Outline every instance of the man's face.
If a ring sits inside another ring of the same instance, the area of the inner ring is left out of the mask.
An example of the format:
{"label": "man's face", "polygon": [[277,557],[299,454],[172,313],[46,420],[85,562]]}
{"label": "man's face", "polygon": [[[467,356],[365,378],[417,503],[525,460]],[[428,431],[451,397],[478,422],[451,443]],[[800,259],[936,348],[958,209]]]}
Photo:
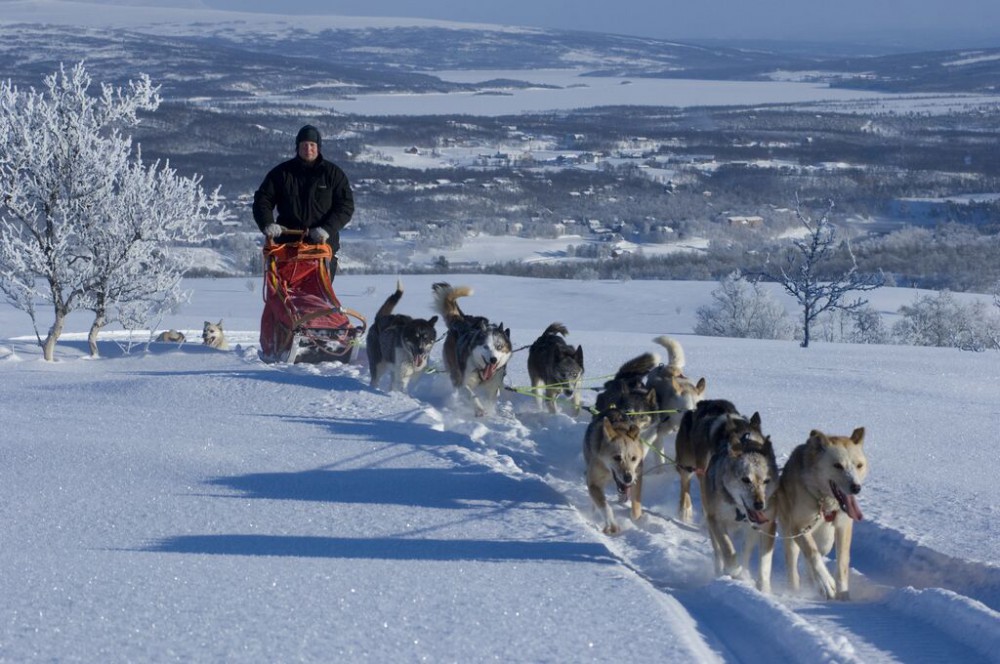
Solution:
{"label": "man's face", "polygon": [[298,156],[303,160],[307,162],[312,162],[316,160],[319,154],[319,147],[316,142],[308,141],[303,141],[298,143]]}

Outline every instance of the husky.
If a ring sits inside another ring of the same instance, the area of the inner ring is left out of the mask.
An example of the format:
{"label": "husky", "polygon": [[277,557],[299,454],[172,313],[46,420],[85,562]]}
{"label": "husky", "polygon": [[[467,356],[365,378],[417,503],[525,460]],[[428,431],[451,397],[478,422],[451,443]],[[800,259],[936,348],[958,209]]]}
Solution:
{"label": "husky", "polygon": [[596,417],[615,409],[623,412],[638,426],[641,432],[651,429],[656,423],[657,400],[656,393],[645,385],[645,377],[661,361],[656,353],[645,353],[625,362],[618,370],[614,378],[604,384],[602,392],[598,394],[595,403]]}
{"label": "husky", "polygon": [[[807,442],[796,447],[792,452],[782,471],[777,496],[778,520],[782,532],[789,587],[794,591],[799,590],[798,557],[800,550],[804,552],[811,575],[826,599],[849,599],[850,548],[854,521],[861,521],[863,516],[856,498],[869,471],[863,447],[865,428],[857,427],[849,437],[829,436],[818,430],[811,431]],[[831,575],[824,562],[824,557],[836,545],[836,579]]]}
{"label": "husky", "polygon": [[476,416],[480,417],[486,414],[487,409],[480,397],[481,393],[491,410],[495,409],[506,372],[506,367],[513,353],[509,329],[500,324],[493,324],[486,317],[465,315],[458,305],[457,300],[474,292],[467,286],[454,287],[447,283],[440,282],[433,285],[435,308],[445,321],[448,330],[443,346],[443,361],[449,373],[453,386],[468,397],[474,405]]}
{"label": "husky", "polygon": [[681,520],[689,523],[693,521],[693,511],[691,497],[691,476],[697,477],[700,485],[703,508],[705,501],[705,473],[714,453],[729,440],[731,432],[753,430],[760,431],[761,422],[759,414],[755,412],[749,420],[741,416],[733,403],[724,399],[701,400],[693,410],[685,413],[681,420],[675,440],[675,467],[680,477],[680,490],[678,515]]}
{"label": "husky", "polygon": [[556,399],[560,393],[572,400],[574,416],[578,414],[581,408],[581,383],[584,370],[582,345],[574,348],[562,338],[569,334],[567,329],[562,323],[552,323],[530,346],[527,364],[528,372],[531,384],[534,389],[539,410],[543,409],[543,397],[547,402],[548,410],[552,413],[557,412]]}
{"label": "husky", "polygon": [[698,402],[704,398],[706,383],[704,376],[694,383],[683,374],[685,363],[685,355],[679,342],[666,336],[655,337],[654,342],[664,347],[669,355],[667,365],[660,364],[651,370],[646,379],[646,385],[656,393],[659,418],[653,446],[661,458],[666,458],[665,449],[665,441],[667,437],[676,434],[685,413],[694,409]]}
{"label": "husky", "polygon": [[583,454],[586,467],[586,480],[588,491],[596,509],[602,513],[604,522],[603,533],[611,535],[619,533],[620,529],[605,495],[605,486],[613,479],[620,495],[631,498],[631,516],[634,521],[642,516],[641,504],[642,470],[644,447],[639,437],[639,427],[620,411],[613,409],[592,419],[586,431],[583,444]]}
{"label": "husky", "polygon": [[[761,433],[758,414],[751,420],[727,413],[717,430],[718,444],[706,469],[701,498],[713,547],[716,574],[727,574],[737,579],[749,570],[749,560],[756,540],[759,550],[757,586],[761,592],[769,593],[776,528],[776,504],[774,496],[778,486],[779,472],[771,439]],[[734,536],[743,550],[738,561]]]}
{"label": "husky", "polygon": [[371,387],[377,388],[382,377],[387,373],[391,373],[390,390],[406,392],[411,379],[426,371],[430,353],[436,341],[435,325],[438,319],[436,315],[428,319],[414,318],[408,315],[392,313],[403,295],[403,286],[398,280],[395,292],[388,297],[376,314],[373,324],[369,327],[366,338],[366,346],[369,363]]}
{"label": "husky", "polygon": [[202,336],[203,344],[219,350],[229,350],[228,344],[225,338],[221,320],[217,323],[212,323],[208,321],[204,321]]}
{"label": "husky", "polygon": [[156,337],[155,342],[161,342],[184,343],[186,340],[186,336],[178,330],[171,329],[162,332]]}

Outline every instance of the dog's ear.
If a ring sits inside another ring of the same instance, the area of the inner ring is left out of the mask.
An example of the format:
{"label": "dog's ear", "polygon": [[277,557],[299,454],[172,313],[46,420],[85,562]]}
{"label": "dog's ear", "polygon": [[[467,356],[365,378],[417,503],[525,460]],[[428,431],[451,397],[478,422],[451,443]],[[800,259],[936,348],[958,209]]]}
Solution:
{"label": "dog's ear", "polygon": [[816,449],[829,444],[829,440],[825,433],[818,430],[811,430],[807,443],[811,447]]}
{"label": "dog's ear", "polygon": [[702,376],[696,385],[696,390],[699,395],[704,394],[706,387],[706,380]]}
{"label": "dog's ear", "polygon": [[608,417],[603,418],[603,428],[604,434],[606,439],[612,439],[616,436],[616,432]]}
{"label": "dog's ear", "polygon": [[759,412],[755,411],[751,417],[750,422],[751,426],[759,431],[761,430],[761,417]]}
{"label": "dog's ear", "polygon": [[574,356],[581,369],[584,365],[583,354],[583,349],[581,344],[576,350]]}
{"label": "dog's ear", "polygon": [[850,438],[854,443],[858,445],[862,445],[864,440],[865,432],[865,427],[858,427],[851,434]]}
{"label": "dog's ear", "polygon": [[433,315],[428,321],[432,327],[433,326],[437,324],[438,319],[438,315]]}
{"label": "dog's ear", "polygon": [[217,324],[220,329],[221,329],[223,324],[223,320],[221,319],[220,319]]}
{"label": "dog's ear", "polygon": [[628,438],[639,438],[640,434],[640,431],[638,426],[634,424],[630,424],[628,431]]}

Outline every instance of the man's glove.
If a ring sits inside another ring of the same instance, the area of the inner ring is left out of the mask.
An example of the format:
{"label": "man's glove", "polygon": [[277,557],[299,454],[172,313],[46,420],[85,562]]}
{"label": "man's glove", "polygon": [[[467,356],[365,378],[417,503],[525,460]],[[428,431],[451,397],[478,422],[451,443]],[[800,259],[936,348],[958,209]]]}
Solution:
{"label": "man's glove", "polygon": [[278,237],[282,234],[283,230],[281,226],[275,223],[270,223],[262,230],[267,237],[272,238]]}
{"label": "man's glove", "polygon": [[320,227],[315,227],[310,229],[309,234],[310,239],[315,243],[324,243],[329,237],[329,233],[324,229]]}

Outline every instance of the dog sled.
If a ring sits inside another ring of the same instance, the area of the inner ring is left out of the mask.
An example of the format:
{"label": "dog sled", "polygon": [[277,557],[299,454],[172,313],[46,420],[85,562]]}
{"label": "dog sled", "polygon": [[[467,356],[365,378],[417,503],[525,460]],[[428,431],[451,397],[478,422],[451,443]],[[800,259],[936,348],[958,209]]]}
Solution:
{"label": "dog sled", "polygon": [[342,305],[332,288],[330,271],[333,254],[330,245],[307,243],[305,232],[286,230],[286,234],[301,236],[297,242],[279,244],[268,238],[263,249],[264,263],[263,310],[260,332],[260,356],[266,363],[313,363],[336,361],[348,363],[355,359],[358,347],[367,327],[366,319],[360,314]]}

